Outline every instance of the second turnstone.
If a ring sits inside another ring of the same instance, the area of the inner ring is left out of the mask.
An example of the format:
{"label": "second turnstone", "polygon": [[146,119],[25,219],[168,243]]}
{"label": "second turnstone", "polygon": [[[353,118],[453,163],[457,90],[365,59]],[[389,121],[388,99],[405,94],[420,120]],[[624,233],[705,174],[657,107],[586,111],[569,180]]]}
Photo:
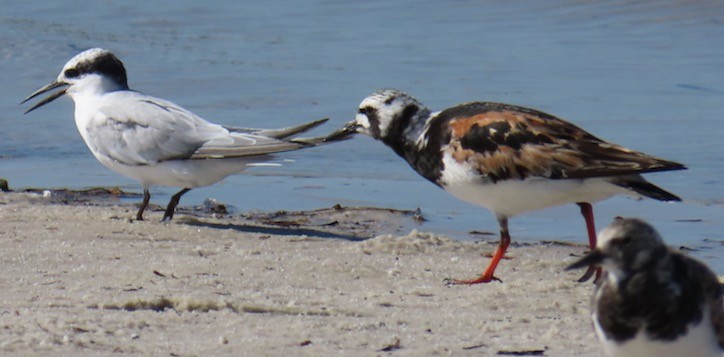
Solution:
{"label": "second turnstone", "polygon": [[[521,213],[569,203],[578,203],[585,218],[591,249],[597,244],[591,203],[619,194],[647,197],[663,201],[681,201],[678,197],[646,181],[640,174],[648,172],[686,169],[682,164],[656,158],[601,140],[568,122],[537,110],[506,104],[486,102],[472,102],[458,105],[435,113],[406,93],[396,90],[380,90],[361,101],[356,118],[335,134],[332,139],[357,133],[363,133],[383,142],[401,156],[422,176],[460,199],[489,209],[495,214],[500,228],[500,243],[488,267],[478,278],[470,280],[451,280],[451,283],[464,284],[486,283],[495,280],[494,271],[509,245],[508,219]],[[588,280],[595,272],[591,268],[580,280]]]}
{"label": "second turnstone", "polygon": [[653,227],[641,220],[618,218],[600,233],[596,249],[573,264],[568,269],[572,269],[595,265],[602,266],[605,273],[594,294],[592,317],[596,333],[607,355],[619,357],[664,356],[702,357],[711,356],[721,357],[724,353],[724,305],[723,290],[715,274],[700,262],[668,248]]}

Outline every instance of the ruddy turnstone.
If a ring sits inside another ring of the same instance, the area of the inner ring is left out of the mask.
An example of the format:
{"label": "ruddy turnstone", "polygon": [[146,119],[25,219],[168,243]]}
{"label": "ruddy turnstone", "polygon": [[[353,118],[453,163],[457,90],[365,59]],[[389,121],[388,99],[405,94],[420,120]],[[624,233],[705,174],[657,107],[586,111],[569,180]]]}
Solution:
{"label": "ruddy turnstone", "polygon": [[724,302],[722,286],[714,273],[701,262],[668,248],[653,227],[641,220],[618,218],[598,235],[597,248],[567,268],[572,269],[595,265],[602,266],[605,273],[596,289],[592,306],[594,327],[607,355],[616,357],[669,356],[699,357],[710,356],[721,357],[724,353]]}
{"label": "ruddy turnstone", "polygon": [[[401,156],[422,176],[460,199],[489,209],[495,214],[500,228],[500,243],[488,267],[478,278],[470,280],[449,280],[457,284],[475,284],[498,280],[493,273],[509,245],[508,219],[521,213],[568,203],[577,203],[585,219],[591,250],[597,244],[591,203],[619,194],[648,197],[663,201],[680,201],[678,197],[646,181],[639,173],[685,169],[681,164],[656,158],[601,140],[568,122],[537,110],[506,104],[486,102],[465,103],[434,113],[408,94],[397,90],[380,90],[362,100],[355,119],[329,137],[345,137],[357,133],[363,133],[383,142]],[[588,280],[596,271],[590,268],[580,280]]]}
{"label": "ruddy turnstone", "polygon": [[314,146],[331,140],[322,138],[298,139],[293,137],[328,121],[324,119],[288,128],[270,129],[234,128],[208,122],[174,103],[129,89],[126,71],[121,61],[107,49],[93,48],[80,53],[67,62],[55,81],[39,89],[25,99],[23,103],[39,95],[60,87],[65,87],[26,110],[26,114],[68,93],[75,103],[75,121],[80,134],[95,157],[107,167],[121,174],[140,181],[144,191],[143,201],[136,215],[136,220],[141,220],[150,199],[149,186],[154,185],[172,186],[183,188],[172,197],[165,211],[163,221],[171,219],[181,196],[193,188],[207,186],[248,167],[268,162],[272,154]]}

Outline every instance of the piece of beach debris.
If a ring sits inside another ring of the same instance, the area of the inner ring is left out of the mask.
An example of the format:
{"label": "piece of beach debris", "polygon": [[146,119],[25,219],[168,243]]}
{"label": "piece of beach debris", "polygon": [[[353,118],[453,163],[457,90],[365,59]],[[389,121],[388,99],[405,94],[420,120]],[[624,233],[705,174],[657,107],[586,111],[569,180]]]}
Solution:
{"label": "piece of beach debris", "polygon": [[539,350],[529,350],[513,351],[509,351],[501,350],[497,352],[497,355],[516,356],[544,356],[545,354],[545,350]]}
{"label": "piece of beach debris", "polygon": [[397,350],[402,348],[400,339],[399,338],[395,338],[395,340],[390,344],[377,351],[378,352],[388,352]]}
{"label": "piece of beach debris", "polygon": [[497,234],[489,231],[482,231],[474,230],[467,232],[471,235],[479,235],[490,236],[494,236]]}
{"label": "piece of beach debris", "polygon": [[94,187],[82,190],[64,189],[46,189],[28,188],[23,191],[27,193],[34,193],[46,198],[50,198],[50,202],[57,203],[69,204],[73,203],[102,202],[105,200],[111,200],[115,201],[121,198],[131,198],[140,197],[140,194],[126,192],[117,187]]}
{"label": "piece of beach debris", "polygon": [[10,191],[9,186],[9,184],[7,180],[5,179],[0,179],[0,191],[4,192],[8,192]]}
{"label": "piece of beach debris", "polygon": [[230,214],[226,205],[212,198],[207,198],[203,203],[203,207],[205,211],[219,215],[225,215]]}
{"label": "piece of beach debris", "polygon": [[488,346],[485,344],[479,344],[477,345],[468,346],[461,348],[464,350],[471,350],[480,348]]}

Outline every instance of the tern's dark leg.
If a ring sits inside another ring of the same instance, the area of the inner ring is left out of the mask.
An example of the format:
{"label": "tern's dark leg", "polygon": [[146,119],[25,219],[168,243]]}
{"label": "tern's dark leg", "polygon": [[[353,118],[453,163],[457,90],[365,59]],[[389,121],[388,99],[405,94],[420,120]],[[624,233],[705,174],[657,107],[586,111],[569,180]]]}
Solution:
{"label": "tern's dark leg", "polygon": [[[596,248],[597,241],[592,207],[590,203],[582,202],[577,203],[585,220],[589,239],[589,245],[591,250]],[[601,275],[601,267],[597,268],[590,265],[589,267],[582,277],[578,279],[578,282],[584,282],[590,279],[595,273],[595,277],[594,282],[596,282],[600,279]]]}
{"label": "tern's dark leg", "polygon": [[149,203],[150,198],[150,194],[148,188],[144,188],[143,200],[139,209],[136,216],[136,220],[140,221],[144,220],[143,218],[143,214]]}
{"label": "tern's dark leg", "polygon": [[494,281],[502,281],[494,276],[495,269],[500,261],[503,257],[511,241],[508,229],[508,221],[507,217],[498,217],[498,221],[500,229],[500,240],[499,245],[494,254],[491,261],[486,269],[477,279],[467,280],[447,279],[448,283],[459,285],[469,285],[482,283],[486,283]]}
{"label": "tern's dark leg", "polygon": [[180,191],[174,195],[172,197],[167,207],[163,217],[162,222],[166,222],[171,220],[174,214],[176,207],[177,206],[182,195],[191,190],[190,188],[185,188]]}

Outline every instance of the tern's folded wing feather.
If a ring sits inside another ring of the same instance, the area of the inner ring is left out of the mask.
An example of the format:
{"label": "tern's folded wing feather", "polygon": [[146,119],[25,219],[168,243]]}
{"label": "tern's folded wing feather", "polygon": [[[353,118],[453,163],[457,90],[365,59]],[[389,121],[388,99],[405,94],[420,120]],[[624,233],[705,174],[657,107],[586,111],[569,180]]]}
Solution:
{"label": "tern's folded wing feather", "polygon": [[230,127],[225,126],[226,129],[233,133],[234,132],[259,135],[279,139],[285,139],[302,133],[310,130],[328,121],[328,118],[321,119],[295,126],[275,129],[244,128]]}
{"label": "tern's folded wing feather", "polygon": [[[101,104],[87,129],[87,140],[96,155],[128,165],[147,165],[169,160],[186,159],[215,159],[261,155],[293,150],[313,144],[300,141],[288,141],[257,134],[265,131],[249,132],[242,130],[229,130],[219,125],[211,123],[172,103],[164,100],[147,96],[136,92],[125,91],[117,94],[110,94],[106,96],[107,101]],[[292,135],[312,128],[325,121],[321,120],[273,132],[282,136]]]}
{"label": "tern's folded wing feather", "polygon": [[221,126],[207,122],[190,112],[170,102],[133,92],[126,91],[107,95],[90,122],[86,127],[87,133],[86,140],[96,155],[128,165],[146,165],[168,160],[189,158],[207,142],[229,135],[228,131]]}
{"label": "tern's folded wing feather", "polygon": [[209,141],[195,151],[190,159],[211,159],[241,157],[248,156],[270,154],[298,149],[307,145],[299,143],[279,140],[263,136],[237,133],[233,133],[226,137]]}

